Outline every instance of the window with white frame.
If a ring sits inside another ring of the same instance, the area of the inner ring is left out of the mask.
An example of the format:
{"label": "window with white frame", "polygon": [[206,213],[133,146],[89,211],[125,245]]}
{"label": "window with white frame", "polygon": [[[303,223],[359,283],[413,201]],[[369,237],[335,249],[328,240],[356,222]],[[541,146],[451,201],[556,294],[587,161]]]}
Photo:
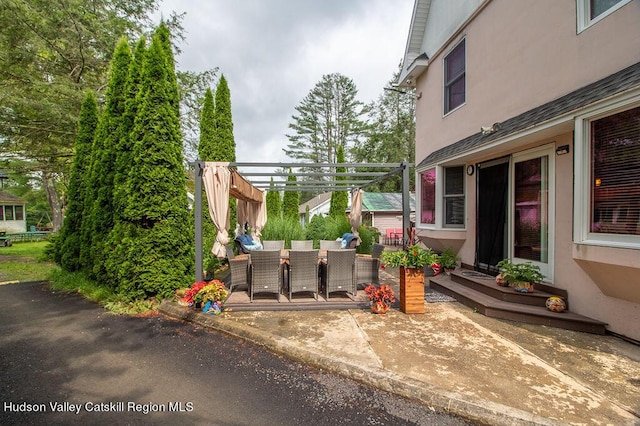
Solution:
{"label": "window with white frame", "polygon": [[464,227],[465,211],[464,178],[464,166],[457,166],[453,167],[444,167],[443,200],[444,214],[443,226],[460,228]]}
{"label": "window with white frame", "polygon": [[465,38],[444,58],[444,113],[446,114],[464,104],[466,100],[466,75]]}
{"label": "window with white frame", "polygon": [[632,0],[577,0],[577,10],[578,32],[580,32],[609,15]]}
{"label": "window with white frame", "polygon": [[423,224],[431,225],[435,224],[436,194],[436,170],[433,168],[420,173],[421,192],[420,205],[420,223]]}
{"label": "window with white frame", "polygon": [[602,114],[594,117],[579,120],[576,127],[580,145],[582,164],[576,165],[579,179],[579,194],[583,209],[583,216],[577,219],[582,229],[577,229],[578,242],[587,242],[591,241],[616,245],[640,246],[640,105],[608,115]]}

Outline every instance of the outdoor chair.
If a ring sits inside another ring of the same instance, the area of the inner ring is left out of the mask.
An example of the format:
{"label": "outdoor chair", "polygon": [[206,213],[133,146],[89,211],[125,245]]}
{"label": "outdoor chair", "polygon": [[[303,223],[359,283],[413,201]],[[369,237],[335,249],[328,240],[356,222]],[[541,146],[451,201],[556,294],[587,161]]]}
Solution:
{"label": "outdoor chair", "polygon": [[341,249],[341,241],[337,240],[320,240],[320,250],[326,250]]}
{"label": "outdoor chair", "polygon": [[267,240],[262,242],[263,248],[263,250],[283,250],[285,245],[285,241],[283,240]]}
{"label": "outdoor chair", "polygon": [[230,269],[229,290],[231,293],[236,286],[248,286],[248,276],[249,256],[243,254],[236,256],[234,252],[232,244],[227,244],[226,247],[227,260]]}
{"label": "outdoor chair", "polygon": [[371,257],[365,256],[360,256],[356,257],[356,279],[358,285],[366,285],[371,283],[376,284],[380,284],[379,275],[379,271],[381,264],[381,256],[385,245],[374,243],[372,249]]}
{"label": "outdoor chair", "polygon": [[257,250],[251,252],[249,265],[250,277],[250,301],[253,302],[254,294],[259,293],[276,293],[278,298],[278,302],[280,302],[280,295],[282,287],[282,266],[280,260],[280,250]]}
{"label": "outdoor chair", "polygon": [[324,291],[326,299],[329,300],[329,294],[333,292],[348,292],[355,296],[357,292],[355,272],[355,265],[356,251],[353,249],[342,249],[340,250],[327,250],[327,262],[322,264],[323,271],[322,275],[323,279]]}
{"label": "outdoor chair", "polygon": [[288,270],[288,284],[289,300],[292,300],[293,293],[300,292],[312,292],[316,301],[318,300],[318,250],[295,250],[291,249],[289,253],[289,262],[287,266]]}
{"label": "outdoor chair", "polygon": [[292,240],[291,243],[291,250],[313,250],[313,241],[311,240]]}

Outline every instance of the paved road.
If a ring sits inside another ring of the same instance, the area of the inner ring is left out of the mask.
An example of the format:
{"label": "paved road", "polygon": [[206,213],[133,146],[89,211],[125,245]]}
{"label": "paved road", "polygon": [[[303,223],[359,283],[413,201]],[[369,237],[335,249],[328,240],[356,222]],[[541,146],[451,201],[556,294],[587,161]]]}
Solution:
{"label": "paved road", "polygon": [[269,353],[254,345],[222,334],[161,316],[135,318],[113,315],[77,296],[51,292],[40,283],[0,285],[0,404],[0,424],[199,424],[234,425],[332,425],[348,423],[355,425],[402,425],[406,424],[449,425],[467,424],[461,419],[435,412],[426,407]]}

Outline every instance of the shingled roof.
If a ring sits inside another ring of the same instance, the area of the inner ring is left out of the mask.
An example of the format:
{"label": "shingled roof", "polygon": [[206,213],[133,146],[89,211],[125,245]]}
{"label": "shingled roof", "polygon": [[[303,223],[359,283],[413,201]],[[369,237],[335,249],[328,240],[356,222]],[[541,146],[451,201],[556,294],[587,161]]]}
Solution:
{"label": "shingled roof", "polygon": [[496,132],[485,135],[479,132],[433,152],[419,163],[418,168],[427,165],[435,164],[450,157],[467,152],[504,137],[541,124],[555,118],[579,109],[598,101],[633,88],[640,86],[640,62],[618,72],[547,103],[504,121]]}

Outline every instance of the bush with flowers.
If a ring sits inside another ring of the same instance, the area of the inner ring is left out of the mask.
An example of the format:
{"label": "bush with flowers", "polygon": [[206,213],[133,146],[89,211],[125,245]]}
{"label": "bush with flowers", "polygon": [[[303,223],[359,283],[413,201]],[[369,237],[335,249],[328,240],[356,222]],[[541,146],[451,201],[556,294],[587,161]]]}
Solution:
{"label": "bush with flowers", "polygon": [[384,251],[382,254],[382,263],[391,267],[417,268],[419,269],[427,266],[432,267],[439,264],[438,255],[431,250],[431,248],[426,248],[419,244],[414,244],[405,250],[395,251]]}
{"label": "bush with flowers", "polygon": [[364,290],[368,297],[368,298],[372,305],[380,305],[380,307],[386,306],[387,309],[391,304],[396,301],[394,293],[392,288],[388,285],[381,285],[377,287],[370,283]]}
{"label": "bush with flowers", "polygon": [[225,286],[224,283],[218,280],[213,280],[211,281],[200,281],[193,283],[191,287],[185,291],[183,296],[179,299],[179,303],[185,306],[193,306],[199,303],[203,305],[203,312],[220,313],[221,311],[222,304],[226,299],[228,295],[228,291]]}

